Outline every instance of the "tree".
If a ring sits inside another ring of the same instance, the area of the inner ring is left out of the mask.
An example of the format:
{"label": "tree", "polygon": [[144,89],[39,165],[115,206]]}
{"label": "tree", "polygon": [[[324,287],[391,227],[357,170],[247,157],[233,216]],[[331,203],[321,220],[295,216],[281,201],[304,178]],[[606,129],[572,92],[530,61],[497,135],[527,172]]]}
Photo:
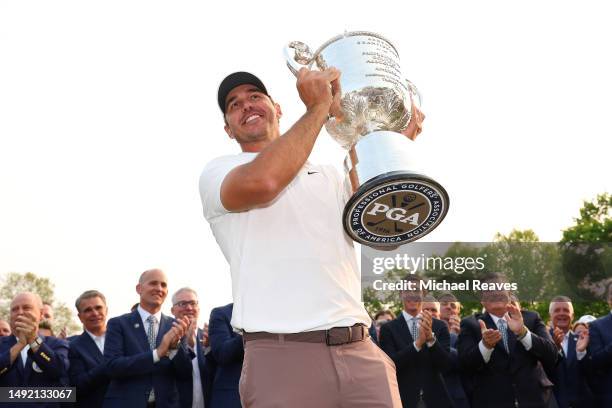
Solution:
{"label": "tree", "polygon": [[54,311],[54,315],[53,330],[57,335],[64,326],[69,334],[74,333],[80,330],[81,325],[74,320],[72,312],[64,303],[55,301],[54,296],[54,284],[47,278],[40,277],[31,272],[23,273],[10,272],[5,274],[1,277],[0,290],[0,317],[8,320],[9,316],[10,303],[16,294],[26,291],[36,293],[41,296],[44,303],[52,304]]}
{"label": "tree", "polygon": [[575,224],[563,231],[563,237],[559,244],[561,251],[561,259],[563,275],[573,291],[571,296],[579,301],[575,303],[576,315],[587,314],[602,315],[608,313],[609,307],[603,299],[608,286],[612,284],[612,219],[609,214],[612,206],[612,195],[604,192],[591,202],[584,201],[583,206],[580,210],[580,217],[575,219]]}

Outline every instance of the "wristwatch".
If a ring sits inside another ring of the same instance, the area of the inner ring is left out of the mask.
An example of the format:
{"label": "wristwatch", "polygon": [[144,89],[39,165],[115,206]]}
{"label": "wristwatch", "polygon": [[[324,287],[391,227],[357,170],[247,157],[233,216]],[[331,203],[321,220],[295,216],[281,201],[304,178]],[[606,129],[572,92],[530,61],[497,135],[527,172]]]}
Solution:
{"label": "wristwatch", "polygon": [[29,345],[30,349],[36,349],[42,345],[43,343],[43,339],[39,336],[37,336]]}
{"label": "wristwatch", "polygon": [[521,330],[521,333],[517,336],[517,340],[521,340],[526,336],[529,331],[527,327],[524,324]]}

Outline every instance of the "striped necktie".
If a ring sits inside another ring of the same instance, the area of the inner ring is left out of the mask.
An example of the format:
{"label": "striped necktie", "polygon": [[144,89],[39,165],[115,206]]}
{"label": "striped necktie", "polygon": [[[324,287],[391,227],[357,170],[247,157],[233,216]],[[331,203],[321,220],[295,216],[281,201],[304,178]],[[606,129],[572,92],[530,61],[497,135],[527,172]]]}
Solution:
{"label": "striped necktie", "polygon": [[419,334],[418,319],[415,317],[413,317],[411,321],[410,331],[414,341],[418,338]]}
{"label": "striped necktie", "polygon": [[[146,319],[149,324],[147,330],[147,336],[149,344],[151,350],[155,350],[156,346],[156,342],[157,332],[156,328],[157,322],[157,318],[153,315],[151,315]],[[155,402],[155,394],[152,388],[148,398],[148,402]]]}
{"label": "striped necktie", "polygon": [[498,320],[498,324],[499,330],[500,331],[502,335],[502,339],[504,347],[504,348],[509,355],[508,333],[507,328],[507,322],[503,318]]}

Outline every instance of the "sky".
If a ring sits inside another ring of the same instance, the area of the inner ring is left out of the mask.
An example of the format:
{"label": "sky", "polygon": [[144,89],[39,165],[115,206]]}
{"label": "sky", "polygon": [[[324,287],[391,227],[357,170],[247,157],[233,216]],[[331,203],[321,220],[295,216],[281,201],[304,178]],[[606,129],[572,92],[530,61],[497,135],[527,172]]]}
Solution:
{"label": "sky", "polygon": [[[415,144],[424,171],[448,189],[451,207],[443,223],[424,239],[434,242],[491,240],[496,232],[509,233],[513,228],[534,230],[543,241],[557,241],[578,215],[582,202],[612,189],[610,157],[612,128],[608,113],[612,91],[612,59],[608,50],[612,31],[604,2],[527,1],[347,2],[314,1],[297,3],[267,2],[56,1],[0,2],[0,273],[30,271],[54,281],[57,299],[71,306],[81,291],[96,288],[107,295],[111,317],[125,312],[138,299],[134,289],[140,272],[156,266],[168,272],[170,292],[187,285],[199,291],[203,322],[211,308],[231,302],[230,271],[202,214],[197,182],[204,165],[216,156],[238,153],[238,146],[226,136],[216,98],[218,84],[226,74],[242,69],[258,74],[283,110],[282,130],[288,129],[304,112],[293,77],[284,64],[283,46],[297,39],[316,49],[327,40],[346,31],[365,30],[379,33],[391,40],[400,54],[403,73],[422,91],[425,128]],[[310,161],[340,166],[345,152],[322,131]]]}

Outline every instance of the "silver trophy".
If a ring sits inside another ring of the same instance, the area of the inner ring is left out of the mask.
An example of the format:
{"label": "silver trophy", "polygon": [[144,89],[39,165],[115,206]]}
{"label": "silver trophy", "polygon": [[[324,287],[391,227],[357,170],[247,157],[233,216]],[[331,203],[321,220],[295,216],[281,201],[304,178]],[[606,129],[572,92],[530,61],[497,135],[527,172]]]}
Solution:
{"label": "silver trophy", "polygon": [[341,71],[340,83],[342,92],[341,105],[344,116],[340,119],[330,117],[325,126],[332,138],[348,151],[344,162],[347,186],[353,194],[345,206],[343,217],[344,228],[351,238],[358,242],[372,247],[391,248],[416,240],[433,230],[442,220],[448,211],[449,199],[446,191],[439,183],[421,173],[414,170],[414,143],[400,132],[406,130],[411,119],[412,104],[420,105],[420,97],[416,88],[402,73],[398,52],[391,42],[379,34],[361,31],[343,33],[331,39],[313,52],[306,44],[296,41],[289,43],[284,49],[289,69],[295,74],[302,67],[325,69],[332,66]]}

